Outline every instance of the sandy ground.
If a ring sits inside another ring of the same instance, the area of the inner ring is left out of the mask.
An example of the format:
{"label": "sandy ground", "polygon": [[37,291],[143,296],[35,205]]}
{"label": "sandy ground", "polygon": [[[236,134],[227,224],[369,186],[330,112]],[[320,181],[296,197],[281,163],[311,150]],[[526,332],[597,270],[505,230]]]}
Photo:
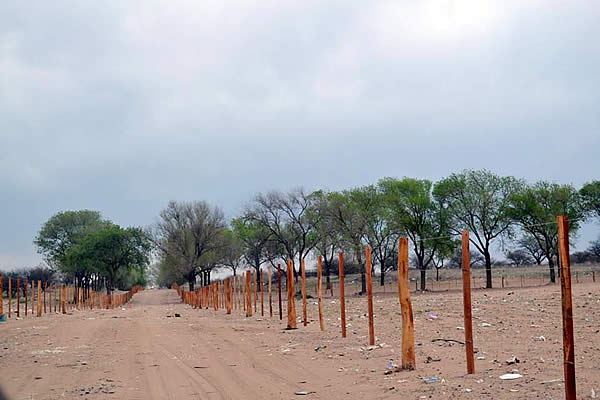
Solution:
{"label": "sandy ground", "polygon": [[[479,290],[473,292],[474,331],[476,354],[476,374],[465,375],[464,345],[432,340],[441,338],[463,341],[462,318],[462,295],[457,291],[413,295],[417,365],[416,371],[385,374],[389,362],[400,363],[401,324],[399,303],[394,293],[380,294],[375,297],[375,326],[377,345],[369,348],[367,334],[366,299],[354,296],[347,300],[348,338],[340,336],[338,299],[324,296],[326,332],[319,331],[316,302],[309,301],[309,325],[293,331],[285,331],[285,319],[280,323],[276,310],[273,318],[257,316],[244,318],[240,309],[227,316],[223,311],[195,310],[180,303],[174,290],[155,290],[138,293],[124,310],[75,311],[70,315],[54,315],[0,323],[0,387],[6,399],[111,399],[386,399],[390,398],[425,399],[455,398],[480,399],[564,398],[559,284],[540,288]],[[600,283],[574,285],[576,367],[579,398],[591,398],[593,390],[600,395]],[[517,371],[523,377],[512,381],[500,381],[499,375]],[[515,355],[520,362],[510,366],[505,362]],[[436,383],[424,383],[430,376],[438,379]],[[302,304],[297,301],[298,316],[302,316]]]}

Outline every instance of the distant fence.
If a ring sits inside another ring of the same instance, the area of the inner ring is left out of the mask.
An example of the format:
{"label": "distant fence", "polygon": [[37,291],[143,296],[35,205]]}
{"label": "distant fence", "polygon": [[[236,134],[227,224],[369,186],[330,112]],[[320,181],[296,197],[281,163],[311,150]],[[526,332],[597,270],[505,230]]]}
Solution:
{"label": "distant fence", "polygon": [[[104,293],[69,285],[57,285],[51,282],[21,280],[20,278],[14,279],[10,277],[5,278],[0,274],[0,321],[5,322],[13,318],[40,317],[45,314],[51,315],[60,313],[65,314],[73,310],[109,309],[121,306],[131,300],[134,294],[144,288],[138,285],[127,292],[108,295]],[[6,290],[6,298],[3,297]]]}

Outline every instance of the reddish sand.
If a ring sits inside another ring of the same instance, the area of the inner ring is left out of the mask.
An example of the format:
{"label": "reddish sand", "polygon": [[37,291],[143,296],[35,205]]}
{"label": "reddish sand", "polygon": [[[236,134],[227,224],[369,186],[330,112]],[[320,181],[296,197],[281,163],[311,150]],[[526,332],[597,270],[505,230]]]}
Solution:
{"label": "reddish sand", "polygon": [[[341,339],[339,324],[339,303],[337,298],[324,297],[326,331],[320,333],[315,299],[309,301],[310,325],[288,332],[277,316],[244,318],[240,309],[227,316],[223,311],[195,310],[181,304],[174,290],[149,290],[137,294],[125,310],[75,311],[70,315],[55,315],[9,321],[0,325],[0,398],[17,399],[111,398],[118,399],[388,399],[435,399],[452,398],[481,399],[564,398],[562,359],[562,333],[559,284],[537,288],[480,290],[473,291],[474,336],[476,353],[476,374],[466,376],[464,345],[433,339],[453,339],[464,342],[462,326],[462,295],[458,292],[413,294],[417,366],[416,371],[385,374],[388,362],[399,364],[401,336],[400,306],[394,292],[375,296],[375,329],[378,345],[369,348],[365,298],[353,296],[347,300],[348,338]],[[593,390],[600,395],[600,373],[597,366],[600,353],[600,283],[574,285],[574,309],[576,369],[579,398],[590,398]],[[501,381],[499,375],[517,371],[523,377],[511,381]],[[507,366],[506,360],[515,355],[519,363]],[[437,383],[425,383],[424,378],[437,377]],[[298,316],[302,316],[302,302],[297,301]]]}

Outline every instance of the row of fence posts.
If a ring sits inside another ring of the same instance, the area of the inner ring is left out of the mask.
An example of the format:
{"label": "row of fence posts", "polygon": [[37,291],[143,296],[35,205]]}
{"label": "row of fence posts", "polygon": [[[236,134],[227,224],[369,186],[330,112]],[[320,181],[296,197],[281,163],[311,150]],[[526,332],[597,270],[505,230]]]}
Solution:
{"label": "row of fence posts", "polygon": [[[257,287],[255,270],[244,272],[243,277],[235,276],[216,282],[193,291],[187,291],[182,287],[173,285],[184,303],[197,308],[213,308],[217,311],[221,308],[226,308],[226,313],[231,314],[232,308],[245,311],[246,317],[251,317],[257,310],[257,298],[260,294],[260,313],[264,316],[263,272],[259,270],[261,284]],[[557,219],[559,238],[559,253],[561,260],[561,285],[565,395],[567,400],[575,400],[576,394],[572,305],[568,234],[568,222],[566,217],[560,215]],[[402,327],[402,368],[408,370],[416,369],[413,315],[408,276],[408,238],[400,238],[398,248],[398,295],[401,309]],[[470,254],[469,232],[463,231],[461,236],[462,246],[462,271],[466,368],[468,375],[475,372],[471,295]],[[368,246],[365,250],[366,262],[365,269],[366,277],[369,344],[375,345],[375,336],[371,267],[371,250]],[[297,329],[296,304],[292,260],[287,261],[287,329]],[[339,252],[339,283],[341,335],[346,338],[346,322],[344,272],[344,255]],[[320,255],[317,259],[317,295],[320,330],[325,331],[322,301],[322,259]],[[307,326],[306,266],[303,260],[300,265],[302,304],[302,325]],[[283,317],[282,312],[281,267],[277,265],[277,282],[279,313],[280,321]],[[268,272],[268,297],[270,317],[273,317],[271,268]]]}
{"label": "row of fence posts", "polygon": [[[13,295],[12,278],[7,276],[7,286],[8,296],[7,313],[4,315],[4,302],[3,298],[4,286],[4,277],[0,274],[0,317],[10,319],[15,313],[17,318],[21,318],[21,294],[23,294],[24,302],[24,316],[28,316],[29,311],[39,317],[48,313],[59,313],[66,314],[69,310],[76,309],[81,310],[89,308],[91,311],[95,307],[101,309],[109,309],[121,306],[130,301],[133,295],[144,288],[137,285],[127,292],[118,294],[107,294],[89,289],[68,285],[57,285],[39,280],[29,282],[25,280],[22,288],[20,278],[16,278],[16,307],[13,313]],[[30,286],[30,297],[27,291]]]}

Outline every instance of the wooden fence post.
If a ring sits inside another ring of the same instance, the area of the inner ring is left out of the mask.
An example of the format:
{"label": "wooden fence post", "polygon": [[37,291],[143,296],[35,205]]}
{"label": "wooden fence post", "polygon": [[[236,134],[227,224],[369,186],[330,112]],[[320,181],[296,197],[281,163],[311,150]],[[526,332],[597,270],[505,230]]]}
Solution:
{"label": "wooden fence post", "polygon": [[471,290],[470,279],[470,258],[469,235],[469,231],[462,231],[462,264],[463,286],[463,294],[465,342],[467,369],[467,374],[473,374],[475,370],[474,367],[473,339],[472,326]]}
{"label": "wooden fence post", "polygon": [[17,307],[16,314],[17,312],[17,317],[20,317],[20,295],[21,289],[20,282],[20,278],[17,278]]}
{"label": "wooden fence post", "polygon": [[415,355],[414,334],[413,312],[408,283],[408,270],[409,266],[408,249],[408,238],[404,237],[399,239],[398,266],[398,282],[399,298],[401,307],[402,323],[402,368],[408,370],[414,370],[416,367]]}
{"label": "wooden fence post", "polygon": [[273,317],[272,298],[272,269],[270,266],[268,269],[268,285],[269,305],[269,311],[271,319]]}
{"label": "wooden fence post", "polygon": [[35,312],[34,306],[34,280],[32,280],[31,283],[31,312],[32,316],[33,316]]}
{"label": "wooden fence post", "polygon": [[[8,318],[12,317],[11,316],[12,308],[12,280],[10,276],[8,278]],[[0,293],[1,295],[1,291]]]}
{"label": "wooden fence post", "polygon": [[295,295],[293,267],[292,260],[288,260],[287,265],[287,280],[286,284],[287,288],[287,306],[288,318],[287,329],[296,329],[297,327],[296,315],[295,300]]}
{"label": "wooden fence post", "polygon": [[47,312],[46,302],[47,284],[47,280],[45,283],[44,281],[43,296],[43,311],[45,315]]}
{"label": "wooden fence post", "polygon": [[25,316],[29,315],[28,314],[28,291],[27,293],[28,288],[28,284],[29,284],[28,280],[25,280],[23,285],[24,289],[25,310]]}
{"label": "wooden fence post", "polygon": [[263,291],[264,283],[264,275],[262,271],[263,270],[259,268],[259,283],[261,302],[261,316],[265,317],[264,316],[264,289]]}
{"label": "wooden fence post", "polygon": [[0,273],[0,316],[4,315],[3,306],[3,277]]}
{"label": "wooden fence post", "polygon": [[66,314],[66,288],[64,284],[62,286],[62,299],[61,297],[62,303],[62,314]]}
{"label": "wooden fence post", "polygon": [[42,281],[38,280],[37,297],[38,297],[37,302],[37,317],[41,317],[42,312],[41,301],[42,298],[41,293],[41,282]]}
{"label": "wooden fence post", "polygon": [[374,324],[373,307],[372,284],[371,268],[372,270],[371,252],[371,248],[367,246],[365,250],[366,258],[366,263],[365,267],[366,271],[367,296],[368,300],[368,312],[369,334],[369,344],[374,346],[375,342]]}
{"label": "wooden fence post", "polygon": [[569,233],[568,218],[565,216],[557,216],[558,230],[559,254],[561,262],[560,264],[561,272],[560,276],[561,284],[562,312],[563,322],[563,346],[564,368],[565,394],[567,400],[576,400],[576,394],[574,339],[573,316],[571,280],[569,242]]}
{"label": "wooden fence post", "polygon": [[322,296],[322,257],[320,254],[317,259],[317,285],[318,307],[320,327],[321,331],[324,331],[325,329],[323,313]]}
{"label": "wooden fence post", "polygon": [[254,311],[256,314],[257,310],[257,279],[256,274],[257,276],[257,271],[253,269],[252,274],[253,286],[254,306]]}
{"label": "wooden fence post", "polygon": [[346,325],[345,294],[344,271],[344,257],[342,252],[339,252],[338,257],[339,257],[338,261],[339,267],[339,283],[340,305],[341,323],[342,337],[345,338],[346,336]]}
{"label": "wooden fence post", "polygon": [[281,277],[282,273],[281,272],[281,268],[280,264],[277,265],[278,285],[278,297],[279,315],[279,319],[282,320],[282,296]]}
{"label": "wooden fence post", "polygon": [[302,292],[303,317],[303,325],[307,327],[307,302],[306,283],[305,262],[304,257],[301,262],[301,276],[302,284],[301,288]]}
{"label": "wooden fence post", "polygon": [[252,297],[251,284],[251,271],[247,270],[249,271],[246,271],[246,293],[247,297],[246,312],[246,317],[251,317],[252,315],[252,300],[251,295]]}
{"label": "wooden fence post", "polygon": [[231,287],[231,280],[228,278],[225,282],[226,302],[226,306],[227,314],[231,314],[232,310]]}

